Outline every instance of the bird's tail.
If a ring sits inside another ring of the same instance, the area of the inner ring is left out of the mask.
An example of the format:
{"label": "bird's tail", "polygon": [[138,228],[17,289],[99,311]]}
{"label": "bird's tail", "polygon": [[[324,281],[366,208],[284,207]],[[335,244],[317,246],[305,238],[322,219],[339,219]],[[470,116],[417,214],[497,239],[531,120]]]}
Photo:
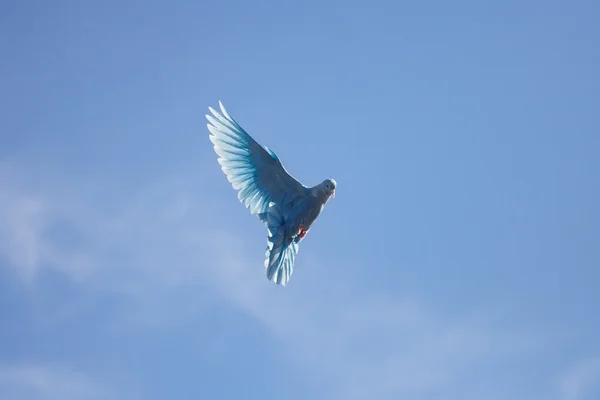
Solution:
{"label": "bird's tail", "polygon": [[299,241],[286,235],[285,228],[285,220],[278,205],[271,203],[267,213],[268,245],[266,253],[265,267],[267,278],[277,284],[285,286],[292,274],[294,265],[295,258],[299,249]]}

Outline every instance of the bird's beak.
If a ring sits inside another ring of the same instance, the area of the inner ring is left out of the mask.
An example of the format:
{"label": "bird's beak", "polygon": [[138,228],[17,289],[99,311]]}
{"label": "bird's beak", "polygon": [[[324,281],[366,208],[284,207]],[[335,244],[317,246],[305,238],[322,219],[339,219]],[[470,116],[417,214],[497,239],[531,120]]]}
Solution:
{"label": "bird's beak", "polygon": [[335,198],[335,190],[336,189],[332,190],[332,197]]}

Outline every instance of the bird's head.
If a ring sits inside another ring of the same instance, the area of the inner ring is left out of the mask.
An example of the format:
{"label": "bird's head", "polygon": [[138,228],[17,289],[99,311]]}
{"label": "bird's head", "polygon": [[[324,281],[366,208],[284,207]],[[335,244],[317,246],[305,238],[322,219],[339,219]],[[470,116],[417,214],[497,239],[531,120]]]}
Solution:
{"label": "bird's head", "polygon": [[335,197],[336,181],[333,179],[326,179],[321,184],[324,190],[328,197]]}

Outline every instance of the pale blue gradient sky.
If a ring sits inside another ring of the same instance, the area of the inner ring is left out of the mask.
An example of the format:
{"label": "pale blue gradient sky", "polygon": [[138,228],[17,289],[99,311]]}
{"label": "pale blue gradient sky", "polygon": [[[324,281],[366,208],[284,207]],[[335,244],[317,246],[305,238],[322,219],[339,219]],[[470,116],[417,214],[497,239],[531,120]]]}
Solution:
{"label": "pale blue gradient sky", "polygon": [[[44,399],[462,399],[588,400],[600,397],[600,244],[600,159],[600,4],[594,1],[402,2],[263,2],[3,1],[0,10],[0,399]],[[292,174],[310,186],[329,176],[338,180],[337,193],[303,243],[289,287],[282,289],[265,280],[263,268],[266,231],[240,204],[216,161],[203,115],[219,101],[257,140],[275,151]]]}

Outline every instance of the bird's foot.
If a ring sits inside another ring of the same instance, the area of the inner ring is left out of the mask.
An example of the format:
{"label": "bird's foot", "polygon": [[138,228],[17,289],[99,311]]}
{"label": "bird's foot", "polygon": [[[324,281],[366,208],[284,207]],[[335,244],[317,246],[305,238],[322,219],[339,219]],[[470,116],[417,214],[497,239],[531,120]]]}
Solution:
{"label": "bird's foot", "polygon": [[298,235],[301,239],[304,238],[307,233],[307,231],[303,229],[303,225],[301,223],[300,225]]}

